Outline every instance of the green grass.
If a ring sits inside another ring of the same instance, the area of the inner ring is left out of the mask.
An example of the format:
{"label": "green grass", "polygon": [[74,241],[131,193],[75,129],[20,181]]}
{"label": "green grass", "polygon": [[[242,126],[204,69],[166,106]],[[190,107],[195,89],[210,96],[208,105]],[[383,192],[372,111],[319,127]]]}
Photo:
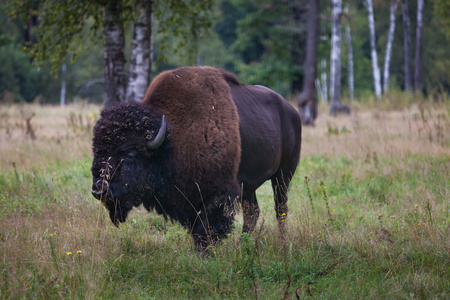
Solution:
{"label": "green grass", "polygon": [[[371,144],[364,140],[369,128],[330,137],[326,123],[318,126],[324,135],[317,135],[318,129],[305,129],[304,154],[291,184],[286,237],[278,235],[270,185],[266,184],[257,191],[262,214],[253,235],[241,235],[242,217],[238,214],[234,232],[202,257],[195,251],[190,236],[178,224],[165,221],[163,217],[137,209],[132,212],[127,223],[116,229],[111,223],[105,209],[89,193],[91,182],[90,168],[91,160],[89,135],[63,139],[58,142],[50,137],[46,145],[23,136],[0,137],[17,147],[32,147],[36,159],[31,160],[2,150],[3,162],[11,162],[0,167],[0,295],[2,299],[29,298],[116,299],[288,299],[305,298],[446,299],[450,298],[450,186],[450,158],[447,144],[430,143],[427,136],[413,135],[413,142],[423,143],[427,150],[405,151],[396,147],[396,139],[383,150],[367,150]],[[362,143],[359,151],[332,154],[318,147],[313,155],[308,152],[314,137],[322,141],[317,145],[338,147],[354,139]],[[51,147],[68,152],[52,154]],[[341,119],[328,119],[329,123],[345,121]],[[42,133],[36,129],[38,139]],[[374,121],[369,117],[367,125]],[[89,113],[76,107],[82,113]]]}

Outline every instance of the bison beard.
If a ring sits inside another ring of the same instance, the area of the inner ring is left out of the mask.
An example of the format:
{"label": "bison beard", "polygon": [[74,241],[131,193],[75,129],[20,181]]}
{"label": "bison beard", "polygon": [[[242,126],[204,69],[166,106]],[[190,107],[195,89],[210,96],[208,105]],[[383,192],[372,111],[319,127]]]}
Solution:
{"label": "bison beard", "polygon": [[244,231],[250,232],[254,229],[259,213],[255,191],[265,180],[272,179],[277,217],[281,229],[287,212],[287,187],[298,163],[300,150],[301,127],[298,114],[282,97],[266,88],[242,85],[233,74],[209,67],[186,67],[164,72],[153,80],[142,103],[124,103],[103,111],[94,128],[93,147],[94,158],[92,168],[93,182],[92,195],[101,201],[109,211],[111,220],[116,226],[125,221],[130,210],[142,204],[149,211],[154,210],[168,218],[180,222],[191,234],[198,250],[203,251],[207,246],[231,233],[235,210],[235,203],[240,195],[244,214]]}

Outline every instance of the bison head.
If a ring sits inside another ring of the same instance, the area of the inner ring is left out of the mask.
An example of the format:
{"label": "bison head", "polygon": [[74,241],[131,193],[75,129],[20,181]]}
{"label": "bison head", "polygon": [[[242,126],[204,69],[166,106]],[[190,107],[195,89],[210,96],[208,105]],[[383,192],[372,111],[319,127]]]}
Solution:
{"label": "bison head", "polygon": [[120,222],[125,222],[128,213],[132,208],[146,201],[145,206],[149,209],[155,207],[149,199],[153,199],[164,190],[166,174],[164,174],[166,157],[170,154],[172,146],[169,129],[166,124],[164,116],[157,115],[147,107],[137,103],[124,103],[103,111],[100,118],[94,127],[93,148],[94,157],[91,171],[93,176],[92,194],[104,204],[109,211],[111,220],[117,227]]}

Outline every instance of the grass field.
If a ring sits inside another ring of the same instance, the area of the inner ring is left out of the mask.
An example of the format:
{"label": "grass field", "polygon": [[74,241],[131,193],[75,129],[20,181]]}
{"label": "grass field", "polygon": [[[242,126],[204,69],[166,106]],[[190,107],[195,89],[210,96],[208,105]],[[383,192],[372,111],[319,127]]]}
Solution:
{"label": "grass field", "polygon": [[71,105],[63,109],[50,106],[0,106],[0,295],[2,299],[27,298],[148,299],[294,299],[298,298],[433,299],[450,299],[450,103],[441,104],[422,103],[395,110],[359,108],[348,117],[331,117],[324,113],[319,116],[316,127],[303,129],[302,159],[291,186],[287,224],[288,232],[284,238],[279,238],[270,186],[266,184],[257,191],[262,213],[256,231],[251,235],[241,235],[242,217],[237,215],[234,234],[214,247],[205,258],[195,252],[190,236],[177,224],[165,221],[163,217],[137,209],[130,213],[128,222],[116,229],[111,223],[104,207],[90,195],[91,177],[91,130],[101,108],[85,104]]}

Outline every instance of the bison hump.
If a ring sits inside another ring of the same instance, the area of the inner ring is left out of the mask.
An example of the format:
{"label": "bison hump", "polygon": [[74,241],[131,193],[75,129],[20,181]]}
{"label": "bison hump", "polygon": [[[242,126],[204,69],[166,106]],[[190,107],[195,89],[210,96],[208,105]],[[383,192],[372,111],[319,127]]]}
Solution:
{"label": "bison hump", "polygon": [[162,114],[166,115],[168,122],[171,126],[175,152],[182,164],[186,176],[192,176],[191,180],[195,180],[198,184],[213,185],[220,182],[225,183],[235,181],[239,165],[241,148],[240,147],[239,122],[237,110],[230,93],[230,89],[222,70],[209,67],[184,67],[164,72],[155,78],[148,89],[143,104],[148,106]]}

